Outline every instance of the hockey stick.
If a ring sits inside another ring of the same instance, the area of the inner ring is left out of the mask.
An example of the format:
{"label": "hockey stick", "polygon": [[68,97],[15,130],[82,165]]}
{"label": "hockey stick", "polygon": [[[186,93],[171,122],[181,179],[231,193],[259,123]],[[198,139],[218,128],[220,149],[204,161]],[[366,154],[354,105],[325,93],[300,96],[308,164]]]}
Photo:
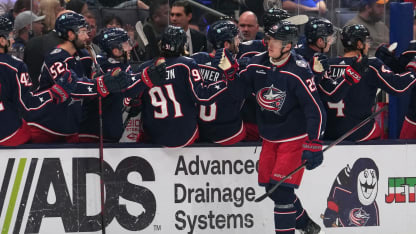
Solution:
{"label": "hockey stick", "polygon": [[293,16],[283,20],[286,21],[287,21],[295,25],[302,25],[307,23],[309,19],[310,18],[306,15],[295,15],[297,16]]}
{"label": "hockey stick", "polygon": [[[102,106],[102,97],[100,96],[98,97],[99,115],[99,148],[100,168],[99,166],[100,174],[100,192],[101,214],[101,225],[102,234],[106,233],[105,227],[104,208],[105,203],[104,190],[104,167],[103,142],[103,127]],[[96,59],[97,58],[96,53],[93,48],[94,47],[90,46],[86,48],[92,57],[93,63],[96,73],[102,73],[101,67],[100,66]]]}
{"label": "hockey stick", "polygon": [[[352,134],[366,124],[377,116],[382,112],[387,109],[387,106],[385,106],[380,109],[369,116],[350,130],[334,141],[322,150],[324,152],[336,145]],[[307,162],[303,162],[302,164],[287,175],[284,177],[269,190],[265,193],[259,197],[255,199],[255,202],[259,202],[263,200],[267,197],[271,195],[283,182],[294,174],[296,173],[306,166]]]}

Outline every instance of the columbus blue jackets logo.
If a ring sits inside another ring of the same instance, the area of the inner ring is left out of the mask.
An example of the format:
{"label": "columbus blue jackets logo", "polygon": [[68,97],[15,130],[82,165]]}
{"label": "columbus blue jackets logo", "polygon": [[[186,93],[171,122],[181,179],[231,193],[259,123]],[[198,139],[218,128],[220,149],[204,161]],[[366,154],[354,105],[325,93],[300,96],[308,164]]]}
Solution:
{"label": "columbus blue jackets logo", "polygon": [[351,224],[355,225],[356,226],[366,226],[366,224],[370,217],[370,213],[369,215],[364,209],[360,208],[355,208],[350,211],[350,217],[349,217]]}
{"label": "columbus blue jackets logo", "polygon": [[257,92],[256,97],[258,103],[262,109],[262,110],[266,110],[271,111],[277,114],[278,114],[282,107],[284,103],[286,96],[286,92],[280,90],[276,88],[272,85],[271,87],[266,87],[261,89]]}
{"label": "columbus blue jackets logo", "polygon": [[324,214],[321,215],[323,222],[326,227],[349,227],[372,226],[379,226],[379,211],[376,199],[378,191],[379,173],[378,168],[373,160],[369,158],[359,158],[350,169],[349,164],[339,172],[333,184],[329,195],[327,199],[327,207]]}

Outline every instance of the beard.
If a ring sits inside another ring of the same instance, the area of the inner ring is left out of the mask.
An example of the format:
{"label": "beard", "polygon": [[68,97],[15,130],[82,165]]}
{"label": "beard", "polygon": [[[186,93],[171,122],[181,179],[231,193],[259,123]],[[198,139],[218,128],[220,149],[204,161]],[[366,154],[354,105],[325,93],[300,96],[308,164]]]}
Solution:
{"label": "beard", "polygon": [[383,15],[376,14],[373,9],[369,14],[369,19],[370,21],[375,23],[376,22],[381,21],[383,17]]}
{"label": "beard", "polygon": [[85,42],[82,41],[77,38],[74,42],[74,44],[77,50],[78,49],[84,49],[86,47]]}

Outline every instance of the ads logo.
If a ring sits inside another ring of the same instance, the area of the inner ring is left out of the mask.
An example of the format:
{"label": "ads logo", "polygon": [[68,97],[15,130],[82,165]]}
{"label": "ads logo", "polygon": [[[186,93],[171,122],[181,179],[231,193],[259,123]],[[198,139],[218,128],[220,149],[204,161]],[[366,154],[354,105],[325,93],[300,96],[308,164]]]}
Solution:
{"label": "ads logo", "polygon": [[[45,158],[41,160],[34,158],[29,159],[23,158],[17,159],[9,158],[6,168],[1,170],[3,179],[0,192],[0,206],[2,225],[2,233],[38,233],[41,225],[45,218],[60,218],[65,232],[91,232],[100,231],[102,224],[100,210],[94,214],[86,211],[92,206],[97,206],[97,200],[92,204],[91,199],[87,199],[87,191],[91,191],[91,187],[98,188],[97,184],[91,183],[86,177],[99,176],[100,172],[100,160],[96,158],[72,158],[72,161],[61,158]],[[140,174],[142,182],[155,182],[155,175],[152,166],[142,157],[132,156],[121,160],[114,169],[105,161],[103,165],[105,190],[104,225],[107,226],[115,221],[123,228],[130,231],[140,231],[152,224],[156,211],[156,202],[154,194],[147,188],[136,183],[132,183],[127,179],[130,173]],[[130,214],[125,204],[119,201],[122,199],[137,204],[141,212],[137,214]],[[99,201],[99,195],[95,198]],[[50,196],[54,197],[52,202]]]}
{"label": "ads logo", "polygon": [[376,200],[378,189],[379,174],[378,167],[372,159],[368,158],[359,158],[354,164],[352,168],[348,165],[339,172],[333,184],[327,199],[327,207],[324,214],[321,215],[323,222],[326,227],[347,227],[370,226],[379,226],[379,212]]}

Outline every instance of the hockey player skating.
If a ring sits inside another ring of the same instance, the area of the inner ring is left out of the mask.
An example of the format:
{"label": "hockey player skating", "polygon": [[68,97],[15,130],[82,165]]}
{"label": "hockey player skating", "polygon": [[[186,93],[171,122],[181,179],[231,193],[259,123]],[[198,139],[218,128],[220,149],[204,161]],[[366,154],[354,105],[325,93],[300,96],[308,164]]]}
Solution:
{"label": "hockey player skating", "polygon": [[[242,140],[246,135],[246,129],[241,118],[240,113],[244,98],[241,92],[241,87],[238,86],[238,82],[231,82],[232,86],[214,102],[209,105],[199,105],[199,119],[198,121],[200,133],[200,140],[218,143],[224,145],[228,145],[236,143]],[[209,85],[217,82],[223,79],[228,79],[224,76],[235,74],[225,74],[220,68],[216,66],[221,58],[215,55],[216,50],[225,50],[230,53],[229,56],[233,56],[238,52],[238,48],[240,41],[238,37],[238,28],[233,22],[225,20],[221,20],[213,23],[210,27],[208,33],[208,39],[212,44],[215,50],[210,54],[204,52],[196,53],[191,57],[195,60],[199,67],[204,84]],[[222,54],[220,52],[216,54]]]}
{"label": "hockey player skating", "polygon": [[57,18],[55,25],[55,29],[62,41],[59,45],[46,56],[39,80],[39,91],[50,89],[59,95],[61,103],[53,105],[34,112],[27,112],[26,117],[32,133],[32,142],[40,143],[65,141],[68,142],[78,142],[78,137],[79,126],[81,119],[81,114],[82,98],[89,97],[96,97],[99,95],[104,97],[113,92],[119,92],[127,86],[127,80],[123,72],[119,77],[113,76],[108,73],[94,80],[88,79],[78,53],[80,49],[84,48],[88,33],[86,21],[82,15],[70,12],[63,14]]}
{"label": "hockey player skating", "polygon": [[[410,90],[416,81],[413,73],[411,72],[396,74],[380,60],[376,58],[371,58],[367,59],[368,50],[370,46],[370,35],[367,29],[362,25],[351,25],[343,27],[341,35],[341,40],[345,49],[345,53],[343,57],[329,59],[330,71],[328,79],[335,85],[327,86],[319,85],[319,89],[325,102],[328,117],[327,128],[325,134],[325,139],[332,140],[336,139],[372,113],[372,108],[374,104],[378,87],[379,88],[391,94],[399,94]],[[382,132],[376,121],[372,120],[367,124],[359,129],[353,134],[347,138],[347,140],[358,141],[365,141],[379,138]],[[350,70],[351,67],[346,64],[354,64],[361,68]],[[362,58],[360,63],[356,63],[357,57]],[[358,74],[353,71],[357,70]]]}
{"label": "hockey player skating", "polygon": [[[142,98],[143,112],[142,110],[144,132],[150,137],[152,143],[158,144],[168,147],[183,147],[191,144],[198,138],[199,132],[197,122],[199,110],[195,103],[205,104],[209,106],[214,100],[219,95],[227,89],[226,82],[221,79],[208,85],[204,85],[198,66],[194,59],[183,56],[185,52],[186,34],[184,30],[179,27],[172,26],[168,26],[162,35],[160,45],[161,55],[166,61],[166,76],[162,78],[159,82],[153,82],[154,86],[144,91]],[[152,64],[158,61],[152,60],[142,64],[143,68]]]}
{"label": "hockey player skating", "polygon": [[[296,44],[298,36],[298,27],[285,21],[282,21],[265,32],[270,38],[268,45],[268,52],[253,57],[247,68],[240,73],[240,79],[244,79],[248,93],[255,94],[257,102],[256,112],[260,135],[263,139],[262,149],[259,161],[259,184],[266,187],[266,192],[282,178],[299,166],[306,160],[307,164],[306,168],[310,170],[315,168],[321,164],[323,159],[321,138],[325,127],[326,117],[322,104],[319,98],[313,75],[307,63],[299,56],[291,52],[292,48]],[[295,174],[274,191],[270,197],[275,202],[274,215],[276,233],[295,233],[295,228],[307,233],[320,233],[320,227],[309,218],[300,201],[293,190],[299,187],[303,174],[303,170]]]}
{"label": "hockey player skating", "polygon": [[0,101],[0,120],[1,124],[0,133],[0,145],[7,146],[16,146],[28,142],[31,137],[29,128],[26,122],[22,117],[22,113],[25,111],[31,111],[40,110],[47,107],[53,100],[52,93],[48,90],[34,94],[29,91],[32,85],[26,66],[21,60],[7,54],[12,43],[9,39],[13,38],[12,34],[13,26],[11,21],[7,18],[0,16]]}

